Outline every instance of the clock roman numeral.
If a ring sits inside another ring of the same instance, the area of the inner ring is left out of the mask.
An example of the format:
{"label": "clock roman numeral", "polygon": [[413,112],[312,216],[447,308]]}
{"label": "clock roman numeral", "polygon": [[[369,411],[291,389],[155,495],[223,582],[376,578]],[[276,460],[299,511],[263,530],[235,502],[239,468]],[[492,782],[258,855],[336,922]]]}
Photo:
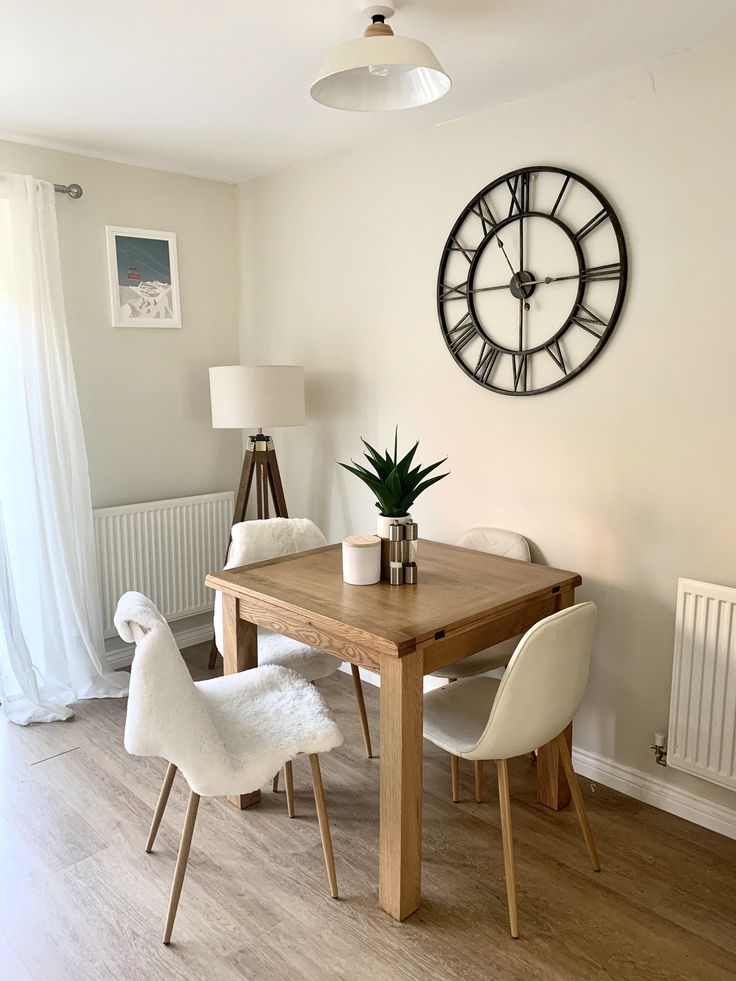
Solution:
{"label": "clock roman numeral", "polygon": [[468,284],[466,280],[456,286],[451,286],[447,284],[442,284],[440,291],[439,302],[445,302],[460,299],[467,299],[468,295]]}
{"label": "clock roman numeral", "polygon": [[577,309],[575,314],[571,317],[571,321],[598,339],[601,339],[608,324],[582,304],[580,304]]}
{"label": "clock roman numeral", "polygon": [[450,350],[455,355],[459,354],[478,334],[477,328],[469,314],[465,314],[455,326],[447,331],[447,338]]}
{"label": "clock roman numeral", "polygon": [[449,248],[450,251],[458,251],[462,253],[470,265],[473,256],[478,250],[474,248],[464,248],[456,237],[452,237],[451,240],[453,243]]}
{"label": "clock roman numeral", "polygon": [[523,212],[528,213],[530,210],[531,182],[531,175],[528,173],[523,173],[521,180],[521,203]]}
{"label": "clock roman numeral", "polygon": [[569,175],[566,176],[555,202],[550,214],[553,218],[560,204],[562,199],[571,179]]}
{"label": "clock roman numeral", "polygon": [[513,183],[508,180],[506,181],[511,197],[510,206],[508,216],[510,219],[515,214],[522,214],[528,212],[529,208],[529,200],[530,178],[528,173],[524,172],[515,176]]}
{"label": "clock roman numeral", "polygon": [[555,363],[566,376],[568,373],[564,358],[564,355],[559,342],[559,338],[556,338],[545,347],[545,349]]}
{"label": "clock roman numeral", "polygon": [[525,353],[512,354],[512,362],[514,382],[514,391],[527,391],[527,373],[528,355]]}
{"label": "clock roman numeral", "polygon": [[606,220],[609,216],[605,208],[602,209],[573,235],[576,242],[580,242]]}
{"label": "clock roman numeral", "polygon": [[471,212],[478,216],[481,220],[483,231],[483,236],[487,235],[489,231],[496,227],[498,223],[485,197],[480,196],[477,200],[470,208]]}
{"label": "clock roman numeral", "polygon": [[500,354],[500,350],[484,341],[474,372],[475,377],[483,384],[487,384]]}
{"label": "clock roman numeral", "polygon": [[616,262],[598,266],[591,267],[582,271],[580,275],[580,281],[585,282],[606,281],[619,280],[621,276],[621,266],[620,262]]}

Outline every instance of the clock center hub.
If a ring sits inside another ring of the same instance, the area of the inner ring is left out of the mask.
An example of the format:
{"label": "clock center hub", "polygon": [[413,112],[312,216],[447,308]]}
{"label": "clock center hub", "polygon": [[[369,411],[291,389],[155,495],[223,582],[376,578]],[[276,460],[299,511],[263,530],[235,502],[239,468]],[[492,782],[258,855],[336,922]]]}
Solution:
{"label": "clock center hub", "polygon": [[530,271],[522,270],[511,277],[509,288],[511,293],[516,299],[525,300],[530,298],[533,294],[536,288],[536,278]]}

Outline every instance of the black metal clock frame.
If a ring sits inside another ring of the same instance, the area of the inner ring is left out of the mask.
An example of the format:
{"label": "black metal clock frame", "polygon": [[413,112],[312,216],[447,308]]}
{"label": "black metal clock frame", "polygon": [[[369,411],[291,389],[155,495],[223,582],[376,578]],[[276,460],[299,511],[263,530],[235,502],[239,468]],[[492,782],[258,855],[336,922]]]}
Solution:
{"label": "black metal clock frame", "polygon": [[[453,358],[467,375],[483,387],[502,394],[524,396],[551,391],[570,381],[592,363],[608,341],[619,318],[625,297],[628,274],[627,250],[621,223],[607,199],[590,181],[566,169],[548,166],[531,166],[510,172],[488,184],[470,201],[453,226],[442,253],[437,282],[437,307],[443,338]],[[542,343],[528,348],[523,345],[523,322],[524,308],[540,283],[524,268],[515,271],[507,256],[512,273],[509,289],[520,305],[519,347],[515,349],[498,344],[484,329],[475,304],[475,279],[480,259],[488,245],[495,241],[506,254],[499,232],[520,220],[520,267],[524,266],[523,220],[527,218],[543,218],[555,224],[569,239],[578,263],[578,274],[551,278],[547,281],[579,279],[576,295],[569,313],[560,326]],[[573,229],[559,217],[559,209],[571,182],[579,183],[596,198],[601,208],[581,227]],[[610,222],[615,236],[618,260],[604,265],[587,267],[581,242],[604,222]],[[536,211],[529,208],[532,174],[560,174],[562,181],[554,205],[549,211]],[[584,304],[587,284],[600,280],[620,282],[608,321],[599,317]],[[559,341],[573,325],[593,335],[598,342],[580,364],[568,367]],[[539,388],[528,388],[530,357],[546,351],[562,373],[558,380]],[[469,264],[466,281],[453,286],[446,282],[447,268],[451,255],[461,252]],[[513,390],[494,385],[492,379],[498,360],[506,355],[512,358]],[[471,214],[480,219],[481,241],[473,247],[461,244],[457,235]],[[499,218],[486,200],[489,194],[505,184],[509,193],[509,211]],[[459,352],[476,337],[480,337],[483,346],[474,369],[462,360]],[[467,312],[455,323],[450,323],[446,314],[446,305],[459,299],[467,300]]]}

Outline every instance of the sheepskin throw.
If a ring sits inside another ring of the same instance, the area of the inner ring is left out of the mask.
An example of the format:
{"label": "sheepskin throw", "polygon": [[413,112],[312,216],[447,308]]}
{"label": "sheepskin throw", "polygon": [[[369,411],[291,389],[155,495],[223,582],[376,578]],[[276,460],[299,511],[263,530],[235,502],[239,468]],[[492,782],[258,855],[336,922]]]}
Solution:
{"label": "sheepskin throw", "polygon": [[[274,518],[235,524],[232,529],[232,540],[225,569],[230,569],[326,545],[326,537],[311,520],[303,518]],[[310,681],[328,676],[339,668],[339,661],[330,654],[259,627],[259,664],[278,664],[292,669]],[[222,615],[222,594],[218,591],[215,599],[214,620],[215,640],[218,651],[222,654],[223,646]]]}
{"label": "sheepskin throw", "polygon": [[136,651],[132,667],[124,748],[133,755],[161,757],[180,768],[192,790],[201,795],[220,796],[253,792],[271,778],[287,761],[298,755],[326,752],[342,744],[343,738],[320,691],[288,668],[269,665],[197,683],[192,681],[169,627],[153,603],[140,593],[128,592],[120,599],[115,617],[116,626],[123,640],[134,640],[133,625],[138,625]]}

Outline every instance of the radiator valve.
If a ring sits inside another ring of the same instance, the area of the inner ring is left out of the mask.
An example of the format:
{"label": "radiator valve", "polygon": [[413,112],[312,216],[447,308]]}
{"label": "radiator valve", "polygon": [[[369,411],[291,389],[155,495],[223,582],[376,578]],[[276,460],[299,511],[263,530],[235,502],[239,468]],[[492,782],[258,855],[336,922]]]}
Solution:
{"label": "radiator valve", "polygon": [[667,752],[666,747],[667,733],[660,731],[654,732],[654,740],[650,748],[654,750],[656,763],[663,766],[667,766]]}

